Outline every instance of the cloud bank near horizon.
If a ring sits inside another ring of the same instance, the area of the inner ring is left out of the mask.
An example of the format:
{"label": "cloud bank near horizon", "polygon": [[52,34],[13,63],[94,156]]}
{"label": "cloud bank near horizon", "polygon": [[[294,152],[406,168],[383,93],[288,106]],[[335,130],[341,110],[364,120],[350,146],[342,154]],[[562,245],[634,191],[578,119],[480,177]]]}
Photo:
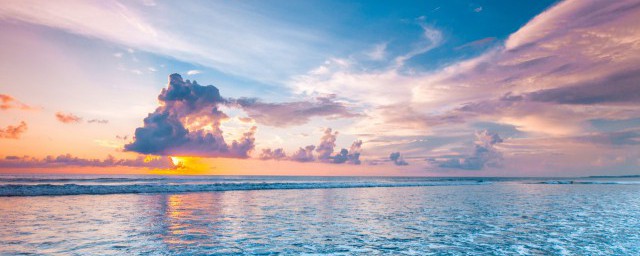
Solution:
{"label": "cloud bank near horizon", "polygon": [[[341,164],[345,163],[357,165],[361,164],[360,158],[363,141],[361,140],[357,140],[353,142],[349,149],[343,148],[335,154],[334,153],[336,145],[336,137],[338,136],[338,132],[334,131],[330,128],[325,129],[318,145],[310,145],[303,147],[301,147],[291,155],[288,157],[283,148],[278,148],[274,149],[268,148],[263,149],[259,158],[263,160],[287,160],[301,162],[321,162],[326,163]],[[313,154],[316,152],[317,156]]]}
{"label": "cloud bank near horizon", "polygon": [[50,155],[43,158],[38,158],[26,156],[7,156],[0,160],[0,168],[55,168],[72,166],[81,167],[114,167],[118,166],[127,167],[142,167],[164,169],[172,169],[177,168],[168,157],[158,157],[140,156],[134,159],[119,159],[109,154],[106,159],[90,159],[77,157],[70,154],[63,154],[65,155],[53,156]]}

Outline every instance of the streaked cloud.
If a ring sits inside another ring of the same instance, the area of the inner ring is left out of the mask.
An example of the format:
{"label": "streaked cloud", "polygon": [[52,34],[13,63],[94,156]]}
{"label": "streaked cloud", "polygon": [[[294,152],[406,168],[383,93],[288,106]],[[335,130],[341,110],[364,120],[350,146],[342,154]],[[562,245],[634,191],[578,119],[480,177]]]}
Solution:
{"label": "streaked cloud", "polygon": [[[312,58],[319,58],[316,45],[323,43],[323,38],[319,31],[310,31],[290,23],[267,17],[255,10],[226,2],[164,2],[151,7],[133,2],[122,2],[113,0],[101,1],[79,1],[73,0],[53,3],[47,0],[7,1],[0,8],[0,19],[18,21],[45,26],[92,38],[97,38],[138,50],[159,54],[213,68],[222,72],[260,80],[280,80],[292,70],[297,70],[300,63]],[[167,12],[176,13],[189,13],[189,15],[172,16],[170,23],[166,22]],[[255,42],[260,42],[260,47],[255,47]]]}
{"label": "streaked cloud", "polygon": [[258,123],[278,127],[285,127],[295,125],[301,125],[309,122],[310,118],[317,117],[323,117],[331,119],[342,118],[348,118],[361,117],[362,115],[354,112],[350,108],[347,103],[336,101],[336,95],[330,95],[318,97],[310,101],[285,102],[281,103],[269,103],[263,102],[259,99],[255,98],[241,98],[235,100],[231,99],[230,102],[246,111],[248,115]]}
{"label": "streaked cloud", "polygon": [[202,72],[199,70],[190,70],[185,73],[190,76],[199,74]]}
{"label": "streaked cloud", "polygon": [[71,124],[78,123],[82,122],[83,118],[80,117],[71,113],[69,113],[57,112],[55,115],[56,119],[60,122],[67,124]]}
{"label": "streaked cloud", "polygon": [[6,156],[4,159],[0,159],[0,168],[52,168],[77,167],[113,167],[117,166],[132,167],[139,167],[156,168],[171,169],[176,168],[169,157],[156,157],[140,156],[134,159],[118,159],[111,155],[104,159],[90,159],[77,157],[70,154],[63,154],[65,155],[49,156],[43,158],[39,158],[27,156]]}

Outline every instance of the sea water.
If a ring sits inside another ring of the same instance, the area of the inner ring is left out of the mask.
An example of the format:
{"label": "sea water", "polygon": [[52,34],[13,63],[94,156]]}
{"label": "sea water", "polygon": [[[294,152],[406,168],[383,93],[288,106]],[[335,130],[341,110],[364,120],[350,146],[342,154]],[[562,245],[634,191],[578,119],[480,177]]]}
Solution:
{"label": "sea water", "polygon": [[515,178],[394,178],[372,177],[236,177],[204,176],[48,176],[4,175],[0,177],[0,255],[27,254],[94,255],[192,255],[283,254],[374,255],[378,254],[401,255],[517,254],[524,255],[636,255],[640,254],[640,180],[636,178],[527,179]]}

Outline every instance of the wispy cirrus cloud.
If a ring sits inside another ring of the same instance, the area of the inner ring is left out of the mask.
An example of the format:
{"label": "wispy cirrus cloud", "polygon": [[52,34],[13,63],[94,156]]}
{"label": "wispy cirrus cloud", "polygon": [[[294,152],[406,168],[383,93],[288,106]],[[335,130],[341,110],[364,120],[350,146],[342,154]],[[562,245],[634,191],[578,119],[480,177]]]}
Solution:
{"label": "wispy cirrus cloud", "polygon": [[257,122],[262,124],[279,127],[285,127],[295,125],[299,125],[307,123],[313,117],[323,117],[331,119],[342,118],[348,118],[361,117],[362,115],[352,111],[350,107],[347,103],[336,101],[336,95],[329,95],[327,96],[317,97],[310,101],[285,102],[279,103],[271,103],[263,102],[256,98],[250,98],[230,99],[230,103],[239,107],[246,111],[249,116]]}
{"label": "wispy cirrus cloud", "polygon": [[[104,1],[66,1],[53,4],[48,1],[26,0],[28,1],[10,1],[0,6],[0,19],[24,22],[45,26],[93,38],[97,38],[132,48],[202,65],[227,73],[254,79],[271,81],[281,79],[294,70],[300,70],[300,63],[305,63],[310,59],[320,59],[317,45],[323,44],[325,39],[318,31],[312,31],[263,15],[255,9],[240,5],[223,2],[198,3],[194,2],[165,2],[152,6],[140,4],[136,2]],[[170,23],[166,22],[168,12],[191,14],[172,17]],[[255,42],[260,42],[260,47],[255,47]]]}

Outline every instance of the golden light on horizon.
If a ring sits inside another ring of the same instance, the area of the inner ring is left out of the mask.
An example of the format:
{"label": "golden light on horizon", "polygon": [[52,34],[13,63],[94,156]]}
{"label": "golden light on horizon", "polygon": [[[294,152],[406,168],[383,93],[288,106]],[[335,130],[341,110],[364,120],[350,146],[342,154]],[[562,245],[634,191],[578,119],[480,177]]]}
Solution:
{"label": "golden light on horizon", "polygon": [[[174,168],[169,171],[170,173],[191,174],[203,173],[209,170],[210,166],[206,163],[199,157],[177,156],[169,156],[174,166]],[[164,170],[163,173],[167,173],[167,170]]]}

